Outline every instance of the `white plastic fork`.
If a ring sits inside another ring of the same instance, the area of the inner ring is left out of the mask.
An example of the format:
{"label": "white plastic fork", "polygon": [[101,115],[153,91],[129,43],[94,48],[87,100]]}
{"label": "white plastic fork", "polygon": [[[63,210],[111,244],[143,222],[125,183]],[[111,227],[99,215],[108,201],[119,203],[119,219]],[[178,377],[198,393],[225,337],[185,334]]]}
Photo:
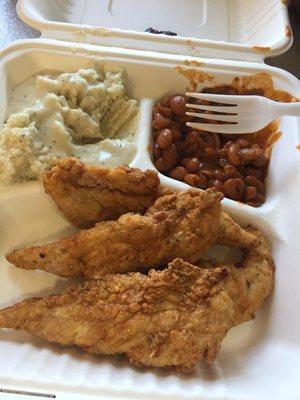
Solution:
{"label": "white plastic fork", "polygon": [[[197,110],[197,112],[186,111],[186,115],[217,122],[221,121],[226,123],[221,123],[187,122],[186,125],[195,129],[203,130],[209,132],[213,132],[229,134],[236,134],[256,132],[264,127],[277,118],[285,115],[300,116],[300,102],[288,103],[277,102],[261,96],[249,95],[222,95],[202,93],[186,93],[187,96],[198,99],[221,104],[210,105],[200,104],[186,104],[186,108],[191,108]],[[217,112],[226,115],[216,114],[211,114]]]}

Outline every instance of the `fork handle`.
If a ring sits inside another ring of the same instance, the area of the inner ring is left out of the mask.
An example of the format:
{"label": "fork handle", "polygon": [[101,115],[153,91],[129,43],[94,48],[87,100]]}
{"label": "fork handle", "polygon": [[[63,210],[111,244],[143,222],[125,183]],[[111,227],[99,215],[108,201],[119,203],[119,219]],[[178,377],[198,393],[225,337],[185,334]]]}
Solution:
{"label": "fork handle", "polygon": [[300,116],[300,102],[288,103],[283,103],[275,102],[276,105],[275,110],[276,108],[276,113],[278,117],[286,115],[293,116]]}

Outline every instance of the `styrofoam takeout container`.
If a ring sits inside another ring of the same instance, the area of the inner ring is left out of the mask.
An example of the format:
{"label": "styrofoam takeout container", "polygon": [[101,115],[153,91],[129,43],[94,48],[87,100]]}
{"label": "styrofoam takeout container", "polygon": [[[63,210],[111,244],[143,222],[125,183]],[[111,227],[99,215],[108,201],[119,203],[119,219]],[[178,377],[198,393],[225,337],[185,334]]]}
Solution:
{"label": "styrofoam takeout container", "polygon": [[[154,168],[148,149],[151,139],[150,121],[153,102],[166,94],[185,91],[187,80],[175,70],[176,65],[184,65],[185,59],[204,62],[200,69],[214,75],[215,79],[210,84],[229,82],[235,77],[264,71],[272,76],[276,87],[300,97],[300,85],[297,79],[287,72],[263,64],[264,56],[277,54],[291,45],[286,8],[281,0],[190,0],[183,2],[175,0],[109,0],[19,0],[18,13],[25,21],[42,32],[42,39],[20,41],[4,49],[0,55],[0,125],[4,120],[6,100],[8,91],[28,77],[42,70],[49,69],[73,71],[81,67],[100,65],[124,67],[132,95],[140,100],[142,111],[140,127],[137,137],[138,153],[132,165],[142,168]],[[247,400],[295,400],[300,398],[300,324],[297,307],[300,302],[298,283],[300,279],[298,240],[300,232],[298,201],[300,193],[299,154],[296,147],[300,141],[299,118],[284,117],[280,127],[283,134],[273,151],[268,180],[268,197],[265,204],[257,209],[226,199],[222,203],[240,223],[251,223],[264,231],[270,241],[277,267],[275,292],[255,319],[231,330],[225,339],[219,359],[212,366],[200,365],[198,373],[188,377],[166,371],[134,369],[124,357],[93,356],[78,350],[47,344],[21,332],[0,331],[0,399],[18,399],[26,393],[26,398],[54,398],[62,400],[116,399],[160,399]],[[59,291],[70,285],[70,280],[61,279],[41,271],[25,271],[14,268],[5,261],[4,254],[14,247],[51,240],[75,231],[60,215],[37,182],[1,189],[0,194],[1,257],[0,282],[0,308],[26,297],[44,295]],[[158,36],[142,33],[148,27],[177,31],[182,37]],[[159,175],[163,184],[176,188],[185,188],[184,184]]]}

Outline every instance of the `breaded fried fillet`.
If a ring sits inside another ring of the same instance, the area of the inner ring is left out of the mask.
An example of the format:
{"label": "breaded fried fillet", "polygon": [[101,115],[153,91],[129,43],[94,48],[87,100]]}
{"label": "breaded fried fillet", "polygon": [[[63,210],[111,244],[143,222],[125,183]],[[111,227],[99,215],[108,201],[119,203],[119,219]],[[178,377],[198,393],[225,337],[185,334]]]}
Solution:
{"label": "breaded fried fillet", "polygon": [[247,247],[255,247],[259,245],[260,241],[258,237],[249,230],[243,228],[234,221],[226,212],[222,212],[221,220],[218,237],[216,243],[222,245],[244,248]]}
{"label": "breaded fried fillet", "polygon": [[134,271],[147,271],[155,266],[165,265],[174,259],[179,257],[192,263],[198,261],[200,257],[216,240],[219,229],[221,213],[220,202],[222,195],[212,190],[202,191],[192,189],[161,197],[148,209],[144,216],[137,214],[124,214],[116,221],[106,221],[98,223],[95,227],[66,238],[61,239],[49,244],[16,250],[7,255],[7,260],[19,268],[28,269],[41,269],[65,277],[84,276],[89,279],[96,278],[113,273],[122,273]]}
{"label": "breaded fried fillet", "polygon": [[248,248],[240,265],[228,264],[208,265],[204,268],[195,267],[180,259],[176,259],[163,271],[151,270],[147,276],[137,273],[107,275],[100,279],[67,289],[63,294],[40,299],[36,298],[23,301],[13,306],[0,311],[0,328],[21,329],[46,340],[64,345],[75,345],[91,353],[102,354],[125,353],[132,363],[140,366],[173,367],[178,370],[188,372],[194,370],[196,364],[203,360],[211,362],[216,359],[223,339],[229,329],[238,324],[253,318],[254,314],[263,303],[273,288],[275,267],[267,241],[257,230],[249,229],[261,242],[257,248]]}
{"label": "breaded fried fillet", "polygon": [[[152,170],[143,171],[139,169],[126,167],[109,168],[86,165],[75,158],[69,157],[58,161],[53,168],[45,173],[43,182],[46,193],[52,197],[58,208],[71,223],[80,228],[92,228],[96,223],[107,220],[113,220],[128,212],[143,213],[152,205],[157,198],[162,196],[171,190],[159,186],[160,182],[157,173]],[[257,238],[238,225],[226,212],[222,213],[219,235],[217,242],[219,244],[238,247],[246,247],[258,245]]]}
{"label": "breaded fried fillet", "polygon": [[141,169],[125,167],[110,168],[91,166],[84,164],[75,158],[67,158],[61,160],[49,171],[45,173],[43,181],[45,192],[52,197],[58,208],[71,223],[80,228],[90,228],[100,221],[116,219],[123,214],[130,212],[143,213],[153,204],[158,195],[160,182],[157,173],[152,170],[141,171]]}
{"label": "breaded fried fillet", "polygon": [[45,298],[35,298],[23,301],[11,307],[0,311],[0,328],[21,329],[46,340],[64,345],[75,345],[90,353],[103,354],[125,353],[132,363],[140,366],[171,367],[187,372],[192,371],[200,360],[214,361],[219,351],[223,338],[234,322],[234,310],[232,300],[222,287],[222,283],[228,274],[225,268],[202,270],[178,259],[170,263],[168,268],[162,271],[151,270],[147,276],[137,273],[123,275],[108,275],[101,279],[70,288],[60,295],[55,295]]}

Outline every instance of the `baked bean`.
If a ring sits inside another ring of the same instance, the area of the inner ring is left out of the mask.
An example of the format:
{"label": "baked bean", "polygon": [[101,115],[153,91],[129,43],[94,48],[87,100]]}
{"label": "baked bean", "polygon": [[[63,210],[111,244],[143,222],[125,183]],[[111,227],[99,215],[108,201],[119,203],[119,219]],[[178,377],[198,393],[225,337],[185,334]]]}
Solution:
{"label": "baked bean", "polygon": [[256,157],[254,157],[255,149],[249,148],[244,148],[240,150],[239,154],[242,161],[247,162],[252,160]]}
{"label": "baked bean", "polygon": [[177,163],[178,159],[178,153],[176,148],[174,144],[172,143],[169,147],[164,150],[162,156],[154,162],[158,170],[162,172],[167,171],[174,167]]}
{"label": "baked bean", "polygon": [[198,186],[198,185],[200,181],[200,179],[198,175],[194,174],[186,174],[184,178],[184,181],[188,184],[192,186]]}
{"label": "baked bean", "polygon": [[186,124],[186,122],[190,121],[191,117],[185,115],[181,116],[177,116],[179,115],[175,116],[175,118],[174,118],[176,122],[181,124],[183,128],[184,128],[188,129],[187,128],[185,124]]}
{"label": "baked bean", "polygon": [[239,144],[241,148],[245,148],[250,146],[250,141],[244,138],[240,138],[235,142]]}
{"label": "baked bean", "polygon": [[198,144],[200,137],[200,133],[198,131],[194,130],[191,131],[187,134],[186,141],[187,142],[190,144]]}
{"label": "baked bean", "polygon": [[181,181],[182,181],[187,173],[186,169],[185,168],[181,166],[176,166],[178,167],[174,167],[169,173],[169,176],[174,179]]}
{"label": "baked bean", "polygon": [[173,97],[174,96],[167,96],[163,98],[160,102],[160,104],[164,107],[168,107],[169,109],[170,105],[170,102]]}
{"label": "baked bean", "polygon": [[[221,167],[226,167],[224,166],[228,165],[228,161],[224,158],[220,158],[219,163]],[[225,149],[226,153],[227,153],[227,152]]]}
{"label": "baked bean", "polygon": [[161,157],[157,159],[154,164],[158,171],[163,172],[168,170],[168,168],[166,168],[166,164],[163,158],[164,157]]}
{"label": "baked bean", "polygon": [[255,201],[260,203],[261,204],[265,202],[265,196],[262,194],[258,193],[255,198]]}
{"label": "baked bean", "polygon": [[202,189],[206,189],[207,185],[207,179],[204,174],[203,175],[200,171],[198,174],[199,180],[198,187]]}
{"label": "baked bean", "polygon": [[195,102],[195,104],[200,105],[209,105],[211,104],[210,101],[201,99],[197,99]]}
{"label": "baked bean", "polygon": [[166,128],[167,129],[162,130],[159,135],[156,142],[158,145],[160,149],[164,150],[172,143],[173,139],[173,137],[170,129]]}
{"label": "baked bean", "polygon": [[213,188],[214,186],[216,190],[222,193],[224,193],[225,190],[224,189],[223,183],[219,180],[218,179],[214,180],[213,184]]}
{"label": "baked bean", "polygon": [[208,179],[215,179],[215,175],[214,172],[208,169],[201,169],[200,173],[201,171],[201,175],[202,174]]}
{"label": "baked bean", "polygon": [[240,150],[239,154],[241,159],[244,161],[248,162],[249,161],[257,160],[262,157],[264,156],[264,150],[260,148],[251,148],[247,147]]}
{"label": "baked bean", "polygon": [[185,116],[186,108],[186,101],[184,96],[180,95],[177,95],[173,97],[172,98],[170,101],[170,106],[175,115],[180,116]]}
{"label": "baked bean", "polygon": [[253,175],[255,177],[259,180],[262,180],[262,175],[261,171],[255,168],[251,167],[248,167],[244,169],[244,172],[245,176],[249,175]]}
{"label": "baked bean", "polygon": [[263,183],[254,176],[250,176],[252,175],[246,177],[246,181],[248,185],[253,186],[257,189],[258,193],[263,194],[265,194],[265,187]]}
{"label": "baked bean", "polygon": [[200,163],[198,158],[194,157],[195,158],[188,159],[185,164],[185,166],[186,170],[190,173],[196,173],[198,171]]}
{"label": "baked bean", "polygon": [[214,90],[216,88],[210,87],[206,87],[202,89],[201,92],[204,93],[212,94],[215,93]]}
{"label": "baked bean", "polygon": [[216,169],[215,171],[214,169],[214,174],[217,180],[222,181],[223,181],[224,177],[223,171],[220,169]]}
{"label": "baked bean", "polygon": [[226,159],[227,157],[227,149],[223,148],[222,148],[218,150],[218,155],[220,159],[224,159],[226,162],[227,163]]}
{"label": "baked bean", "polygon": [[252,163],[255,167],[259,167],[258,168],[266,166],[269,160],[268,159],[264,153],[262,155],[255,160],[254,159]]}
{"label": "baked bean", "polygon": [[185,141],[186,147],[190,155],[191,154],[192,155],[198,152],[205,147],[205,144],[203,140],[200,136],[199,132],[195,131],[190,131],[187,135]]}
{"label": "baked bean", "polygon": [[239,154],[240,150],[240,146],[236,143],[233,143],[229,145],[227,153],[228,160],[232,165],[236,166],[240,165],[241,162]]}
{"label": "baked bean", "polygon": [[213,133],[210,133],[204,137],[205,142],[211,147],[215,149],[218,149],[220,146],[220,140],[217,134]]}
{"label": "baked bean", "polygon": [[155,113],[154,116],[153,123],[152,121],[152,126],[156,129],[162,129],[168,127],[168,126],[171,122],[172,121],[168,118],[163,117],[160,113]]}
{"label": "baked bean", "polygon": [[184,142],[184,150],[183,154],[186,156],[188,156],[192,157],[194,155],[199,153],[199,148],[196,147],[196,145],[190,146],[189,144],[188,146],[186,142]]}
{"label": "baked bean", "polygon": [[213,135],[215,144],[215,148],[219,149],[219,148],[221,144],[221,142],[219,137],[215,132]]}
{"label": "baked bean", "polygon": [[253,186],[247,186],[245,190],[245,197],[246,201],[250,201],[254,200],[257,194],[257,189]]}
{"label": "baked bean", "polygon": [[251,148],[256,149],[261,149],[261,146],[257,143],[251,143]]}
{"label": "baked bean", "polygon": [[186,147],[185,142],[184,142],[181,140],[174,140],[174,145],[175,145],[177,149],[179,154],[184,154],[186,150]]}
{"label": "baked bean", "polygon": [[[224,149],[228,150],[229,146],[232,144],[234,144],[234,141],[230,140],[226,141],[223,145]],[[226,136],[231,136],[229,135],[223,135]]]}
{"label": "baked bean", "polygon": [[210,147],[206,147],[208,148],[205,148],[204,153],[204,157],[209,160],[214,160],[218,158],[218,150],[214,149]]}
{"label": "baked bean", "polygon": [[240,178],[231,178],[233,179],[228,179],[224,184],[225,193],[226,193],[228,197],[234,200],[241,200],[242,197],[244,192],[245,186],[245,185],[244,181]]}
{"label": "baked bean", "polygon": [[180,165],[185,167],[186,163],[189,159],[190,158],[181,158],[179,162]]}
{"label": "baked bean", "polygon": [[[210,133],[198,130],[193,130],[186,126],[186,120],[193,121],[193,119],[185,115],[187,98],[183,95],[179,94],[173,96],[167,96],[156,104],[153,109],[153,156],[157,169],[174,179],[186,182],[190,185],[204,189],[212,186],[231,199],[241,201],[254,207],[260,206],[265,200],[265,189],[264,180],[269,160],[262,145],[258,143],[260,136],[253,136],[254,140],[250,140],[243,135]],[[241,94],[242,89],[237,89],[229,85],[220,85],[212,88],[206,88],[202,91],[208,93],[233,94]],[[189,100],[196,104],[212,104],[208,101],[193,99]],[[252,89],[248,92],[255,93],[256,89]],[[214,118],[212,114],[209,118]]]}
{"label": "baked bean", "polygon": [[226,165],[224,168],[224,176],[227,178],[242,178],[242,176],[239,172],[237,168],[232,165]]}
{"label": "baked bean", "polygon": [[165,117],[170,118],[174,117],[173,116],[173,113],[171,109],[167,107],[165,107],[159,103],[157,103],[156,108],[155,107],[154,112],[156,112],[160,114]]}
{"label": "baked bean", "polygon": [[157,139],[158,136],[160,132],[159,130],[153,129],[153,138],[156,139]]}
{"label": "baked bean", "polygon": [[171,130],[173,138],[173,140],[177,140],[181,139],[182,135],[181,136],[181,132],[178,126],[174,123],[172,123],[169,128]]}
{"label": "baked bean", "polygon": [[208,181],[207,188],[212,188],[214,183],[214,179],[209,179]]}
{"label": "baked bean", "polygon": [[161,157],[162,155],[162,151],[159,147],[157,143],[154,143],[153,148],[153,155],[154,159],[157,159]]}

